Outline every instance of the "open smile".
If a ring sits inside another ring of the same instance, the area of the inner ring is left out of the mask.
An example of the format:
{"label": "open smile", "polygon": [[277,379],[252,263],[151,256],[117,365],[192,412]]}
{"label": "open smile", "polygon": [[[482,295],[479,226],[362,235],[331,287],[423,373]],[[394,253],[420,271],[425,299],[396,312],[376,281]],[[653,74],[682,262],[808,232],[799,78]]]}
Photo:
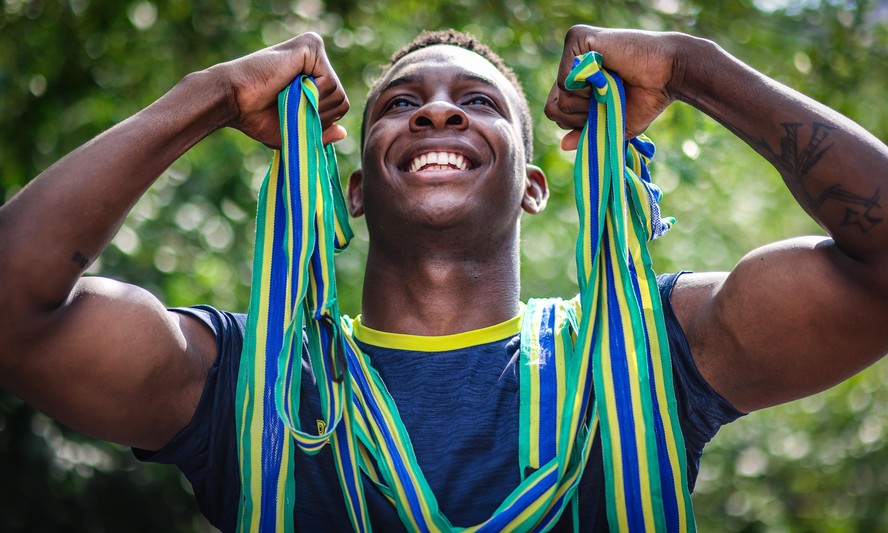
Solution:
{"label": "open smile", "polygon": [[470,170],[474,167],[469,160],[463,155],[457,152],[443,151],[433,151],[420,154],[411,159],[405,166],[405,170],[410,173],[421,172],[450,171],[465,171]]}

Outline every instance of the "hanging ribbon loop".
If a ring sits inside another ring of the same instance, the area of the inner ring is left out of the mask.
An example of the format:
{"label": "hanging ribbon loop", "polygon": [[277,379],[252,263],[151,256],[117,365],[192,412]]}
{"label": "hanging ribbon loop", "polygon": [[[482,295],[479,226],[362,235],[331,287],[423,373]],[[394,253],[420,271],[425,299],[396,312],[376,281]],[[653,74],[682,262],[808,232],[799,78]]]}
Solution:
{"label": "hanging ribbon loop", "polygon": [[[235,405],[242,492],[238,523],[240,531],[294,531],[293,515],[297,476],[293,469],[295,448],[312,455],[329,443],[351,524],[356,531],[371,531],[363,484],[370,481],[391,503],[410,531],[544,531],[552,528],[571,505],[577,531],[577,489],[597,433],[601,435],[610,528],[614,531],[695,531],[687,484],[684,445],[678,423],[667,340],[658,289],[646,243],[670,229],[673,220],[660,218],[658,202],[661,196],[645,168],[655,150],[646,137],[625,141],[623,94],[621,80],[601,67],[601,56],[593,52],[579,58],[565,85],[576,90],[591,82],[595,96],[580,140],[574,176],[580,230],[576,250],[579,296],[572,300],[530,300],[524,313],[520,347],[519,465],[521,482],[488,519],[469,528],[454,527],[443,513],[421,469],[394,400],[370,360],[355,342],[351,319],[340,315],[336,294],[334,256],[351,237],[333,148],[322,146],[317,89],[309,78],[300,77],[278,97],[284,148],[275,154],[260,193],[251,295]],[[299,427],[303,351],[309,356],[324,418],[316,434]]]}
{"label": "hanging ribbon loop", "polygon": [[595,398],[603,450],[608,520],[612,531],[695,531],[693,511],[688,488],[684,442],[679,425],[672,380],[671,361],[659,293],[646,242],[665,233],[674,221],[661,218],[658,205],[659,191],[651,182],[646,166],[654,147],[646,138],[631,142],[625,140],[625,93],[620,78],[601,67],[601,55],[591,52],[577,58],[575,69],[567,76],[574,88],[582,77],[594,86],[595,99],[580,137],[575,168],[575,191],[581,226],[576,250],[580,288],[580,323],[575,356],[592,355]]}

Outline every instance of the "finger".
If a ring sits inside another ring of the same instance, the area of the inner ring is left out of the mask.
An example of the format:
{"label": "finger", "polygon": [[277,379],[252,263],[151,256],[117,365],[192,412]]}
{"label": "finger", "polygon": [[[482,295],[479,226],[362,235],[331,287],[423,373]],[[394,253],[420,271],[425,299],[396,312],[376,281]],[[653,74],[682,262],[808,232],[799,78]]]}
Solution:
{"label": "finger", "polygon": [[550,120],[554,120],[558,113],[557,102],[560,92],[556,81],[553,85],[547,97],[544,109],[544,113]]}
{"label": "finger", "polygon": [[340,86],[338,89],[327,95],[321,94],[321,98],[318,104],[318,109],[321,114],[332,112],[338,110],[342,112],[343,110],[347,111],[349,107],[349,102],[346,94]]}
{"label": "finger", "polygon": [[577,54],[575,45],[574,45],[571,32],[573,28],[566,35],[561,58],[556,79],[557,86],[562,92],[566,92],[565,82],[569,74],[573,67],[573,61]]}
{"label": "finger", "polygon": [[[593,50],[592,42],[597,29],[590,26],[582,25],[575,25],[569,29],[565,36],[564,45],[557,77],[557,82],[560,89],[566,91],[564,84],[573,67],[574,60],[577,56]],[[590,94],[590,89],[583,89],[577,92],[587,96]]]}
{"label": "finger", "polygon": [[348,112],[350,104],[343,90],[338,90],[331,95],[321,99],[319,102],[319,114],[324,125],[326,127],[339,120]]}
{"label": "finger", "polygon": [[335,126],[337,122],[341,119],[345,112],[333,110],[328,113],[320,115],[321,123],[323,129],[325,130]]}
{"label": "finger", "polygon": [[591,102],[591,98],[587,96],[581,96],[575,93],[569,93],[562,92],[558,94],[557,103],[557,107],[560,112],[567,115],[571,115],[577,113],[587,113]]}
{"label": "finger", "polygon": [[337,93],[341,93],[344,98],[344,91],[336,73],[329,61],[325,51],[323,40],[316,33],[308,34],[308,48],[312,57],[306,63],[306,73],[312,76],[317,87],[322,100]]}
{"label": "finger", "polygon": [[562,150],[566,151],[577,150],[582,130],[578,129],[573,129],[561,139],[560,146]]}
{"label": "finger", "polygon": [[322,136],[322,141],[324,145],[335,143],[344,140],[347,136],[347,130],[339,124],[333,124],[333,125],[324,130]]}
{"label": "finger", "polygon": [[319,94],[318,110],[325,129],[330,128],[333,123],[339,120],[348,112],[350,105],[346,93],[329,61],[324,49],[323,41],[318,37],[312,40],[312,44],[315,48],[314,52],[315,60],[309,71],[314,78]]}
{"label": "finger", "polygon": [[[566,94],[554,85],[547,100],[544,110],[546,116],[562,129],[571,129],[582,128],[587,119],[589,106],[589,100]],[[564,106],[567,109],[562,109],[562,99],[569,100]]]}

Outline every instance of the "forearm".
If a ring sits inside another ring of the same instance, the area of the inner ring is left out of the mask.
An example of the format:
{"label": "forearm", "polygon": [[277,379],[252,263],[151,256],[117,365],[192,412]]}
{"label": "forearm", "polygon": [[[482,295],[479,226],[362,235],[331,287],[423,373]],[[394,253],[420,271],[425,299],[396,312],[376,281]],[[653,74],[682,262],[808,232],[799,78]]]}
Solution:
{"label": "forearm", "polygon": [[131,208],[143,193],[170,164],[209,133],[223,125],[226,120],[226,92],[216,83],[214,74],[205,71],[188,76],[153,104],[69,154],[42,173],[0,210],[0,271],[6,303],[18,309],[39,311],[53,308],[63,302],[82,273],[109,243]]}
{"label": "forearm", "polygon": [[680,57],[677,72],[683,73],[683,87],[676,90],[677,97],[713,117],[735,133],[774,165],[801,206],[829,232],[840,248],[853,258],[865,263],[874,263],[885,258],[888,251],[888,230],[883,223],[885,215],[879,196],[885,182],[888,165],[888,147],[857,124],[831,109],[766,77],[740,62],[712,43],[693,39]]}

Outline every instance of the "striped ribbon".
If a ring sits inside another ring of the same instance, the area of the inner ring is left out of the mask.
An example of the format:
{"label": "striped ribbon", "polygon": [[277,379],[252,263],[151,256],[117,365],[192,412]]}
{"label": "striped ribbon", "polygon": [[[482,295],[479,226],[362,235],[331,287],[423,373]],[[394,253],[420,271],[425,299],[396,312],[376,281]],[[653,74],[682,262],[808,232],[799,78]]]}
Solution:
{"label": "striped ribbon", "polygon": [[581,227],[577,243],[577,255],[581,324],[575,348],[577,354],[592,354],[595,395],[603,450],[609,522],[613,531],[696,531],[687,481],[685,449],[675,402],[670,356],[658,288],[646,242],[665,233],[675,220],[661,219],[657,204],[661,192],[651,182],[646,167],[655,148],[644,136],[625,141],[625,94],[619,77],[603,69],[599,53],[591,52],[577,58],[565,84],[570,91],[591,85],[594,98],[578,147],[575,169],[575,191]]}
{"label": "striped ribbon", "polygon": [[[334,151],[322,145],[317,88],[309,78],[301,76],[279,95],[278,102],[283,148],[276,152],[260,191],[250,304],[239,371],[235,408],[242,492],[238,521],[239,531],[292,531],[295,490],[293,463],[294,444],[312,455],[331,439],[336,443],[334,456],[339,470],[355,478],[359,476],[350,424],[340,423],[350,416],[351,381],[344,379],[345,364],[339,312],[335,292],[334,253],[343,250],[351,237]],[[302,373],[301,362],[303,342],[307,343],[317,382],[326,431],[317,436],[300,430],[298,414]],[[359,482],[356,492],[347,493],[347,497],[363,500]],[[357,525],[368,523],[366,515],[351,518]]]}
{"label": "striped ribbon", "polygon": [[[351,238],[333,150],[322,146],[315,85],[300,76],[278,99],[284,149],[276,153],[260,192],[251,299],[239,374],[236,406],[242,498],[238,524],[241,531],[293,531],[294,500],[298,492],[292,465],[295,446],[312,455],[330,443],[348,515],[355,531],[371,531],[362,478],[370,480],[393,505],[410,531],[546,531],[554,525],[573,501],[574,527],[577,523],[576,490],[599,426],[604,450],[609,523],[614,531],[694,531],[685,475],[683,439],[677,425],[668,352],[659,296],[645,241],[665,233],[672,221],[659,218],[659,193],[645,170],[654,148],[645,138],[624,142],[621,83],[600,68],[600,56],[592,54],[579,61],[569,84],[592,79],[598,89],[577,157],[575,178],[581,229],[577,247],[580,296],[571,301],[531,299],[526,308],[521,331],[519,462],[521,482],[486,521],[470,527],[454,527],[441,511],[417,461],[409,437],[394,402],[377,372],[354,340],[351,320],[340,315],[336,301],[333,257]],[[316,434],[301,430],[298,417],[303,343],[307,344],[325,422]]]}

